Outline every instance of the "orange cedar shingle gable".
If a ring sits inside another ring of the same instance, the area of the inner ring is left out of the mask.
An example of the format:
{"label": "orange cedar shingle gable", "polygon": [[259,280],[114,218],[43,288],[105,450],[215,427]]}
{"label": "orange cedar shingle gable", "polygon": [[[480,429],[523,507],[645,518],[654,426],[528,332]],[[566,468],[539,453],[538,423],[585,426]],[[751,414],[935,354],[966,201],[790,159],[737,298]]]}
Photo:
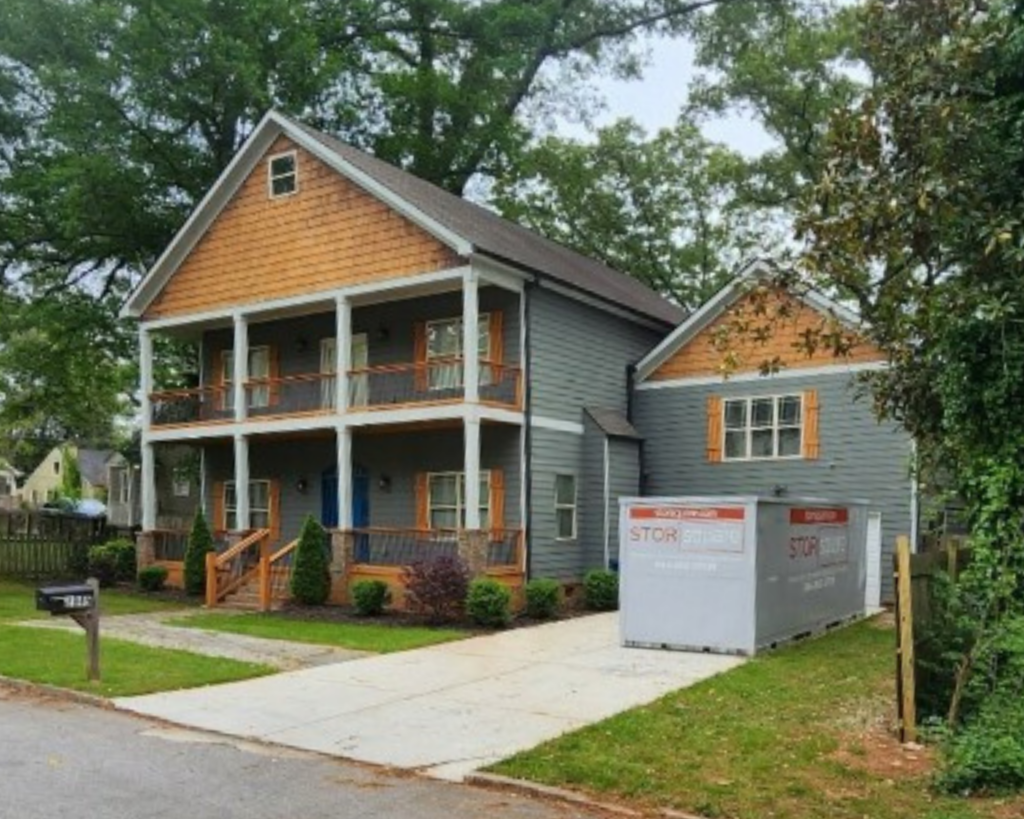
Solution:
{"label": "orange cedar shingle gable", "polygon": [[[802,335],[808,328],[815,329],[822,327],[823,315],[803,302],[787,294],[768,297],[764,315],[755,315],[755,298],[749,294],[741,298],[660,366],[649,378],[654,381],[725,374],[726,353],[735,359],[736,366],[727,370],[731,374],[757,372],[763,362],[778,358],[786,369],[794,369],[882,361],[885,357],[878,349],[865,342],[859,343],[844,357],[837,357],[828,349],[819,349],[809,356],[800,346]],[[733,332],[728,336],[725,349],[715,344],[724,332],[728,332],[737,322],[749,322],[751,330],[746,333]],[[756,329],[771,326],[773,330],[767,339],[756,338]]]}
{"label": "orange cedar shingle gable", "polygon": [[[144,314],[147,319],[192,313],[455,267],[463,262],[452,250],[283,136],[271,147]],[[287,150],[297,150],[298,193],[277,199],[268,198],[267,157]]]}

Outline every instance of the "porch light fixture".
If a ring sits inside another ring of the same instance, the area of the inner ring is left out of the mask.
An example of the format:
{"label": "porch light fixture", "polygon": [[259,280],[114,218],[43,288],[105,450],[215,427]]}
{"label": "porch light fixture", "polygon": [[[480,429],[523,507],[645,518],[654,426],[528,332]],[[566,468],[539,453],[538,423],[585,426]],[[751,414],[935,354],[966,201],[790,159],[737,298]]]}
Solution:
{"label": "porch light fixture", "polygon": [[308,482],[306,478],[303,477],[298,479],[296,483],[296,489],[300,494],[304,494],[308,488]]}
{"label": "porch light fixture", "polygon": [[780,484],[775,484],[772,488],[771,492],[774,497],[779,498],[784,496],[788,494],[788,486]]}
{"label": "porch light fixture", "polygon": [[379,489],[383,492],[389,492],[391,488],[392,481],[390,476],[386,474],[381,474],[378,481],[378,485]]}

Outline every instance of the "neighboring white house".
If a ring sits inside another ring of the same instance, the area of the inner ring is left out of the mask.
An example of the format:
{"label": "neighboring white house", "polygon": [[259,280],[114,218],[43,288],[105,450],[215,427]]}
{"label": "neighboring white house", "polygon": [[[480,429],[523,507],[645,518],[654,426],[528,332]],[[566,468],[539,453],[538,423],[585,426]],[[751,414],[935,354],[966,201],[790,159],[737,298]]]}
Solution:
{"label": "neighboring white house", "polygon": [[80,448],[71,444],[56,446],[47,454],[26,480],[21,490],[21,500],[30,507],[37,508],[57,498],[61,493],[67,461],[71,458],[77,459],[81,480],[80,490],[82,498],[106,501],[108,484],[107,461],[113,457],[122,457],[110,450]]}
{"label": "neighboring white house", "polygon": [[17,508],[20,504],[20,491],[18,487],[18,480],[22,474],[4,461],[0,459],[0,510]]}

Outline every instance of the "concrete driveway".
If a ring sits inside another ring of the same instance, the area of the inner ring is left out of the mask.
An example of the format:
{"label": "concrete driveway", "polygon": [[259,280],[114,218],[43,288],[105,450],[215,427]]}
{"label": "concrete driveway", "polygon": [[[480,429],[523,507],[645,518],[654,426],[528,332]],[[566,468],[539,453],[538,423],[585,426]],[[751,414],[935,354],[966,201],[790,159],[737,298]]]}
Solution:
{"label": "concrete driveway", "polygon": [[179,724],[341,757],[422,772],[438,778],[459,780],[472,771],[567,732],[650,701],[740,664],[740,658],[620,647],[616,613],[585,617],[399,653],[310,668],[238,683],[116,700],[117,707]]}

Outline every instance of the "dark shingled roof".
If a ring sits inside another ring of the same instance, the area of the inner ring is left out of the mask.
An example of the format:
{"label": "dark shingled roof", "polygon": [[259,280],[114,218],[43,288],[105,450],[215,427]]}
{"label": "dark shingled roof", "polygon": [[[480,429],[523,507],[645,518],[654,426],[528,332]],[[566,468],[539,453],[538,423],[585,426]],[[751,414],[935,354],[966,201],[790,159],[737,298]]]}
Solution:
{"label": "dark shingled roof", "polygon": [[586,407],[585,412],[604,433],[611,437],[617,437],[637,439],[643,439],[639,433],[622,413],[614,409]]}
{"label": "dark shingled roof", "polygon": [[81,474],[92,486],[101,487],[107,486],[107,462],[114,453],[114,450],[99,450],[82,448],[77,451],[78,468]]}
{"label": "dark shingled roof", "polygon": [[441,225],[469,242],[482,254],[540,273],[568,286],[596,296],[639,314],[673,326],[686,316],[682,310],[637,280],[602,263],[591,259],[505,219],[482,207],[450,193],[437,186],[294,120],[289,120],[292,124],[400,198],[428,215]]}

